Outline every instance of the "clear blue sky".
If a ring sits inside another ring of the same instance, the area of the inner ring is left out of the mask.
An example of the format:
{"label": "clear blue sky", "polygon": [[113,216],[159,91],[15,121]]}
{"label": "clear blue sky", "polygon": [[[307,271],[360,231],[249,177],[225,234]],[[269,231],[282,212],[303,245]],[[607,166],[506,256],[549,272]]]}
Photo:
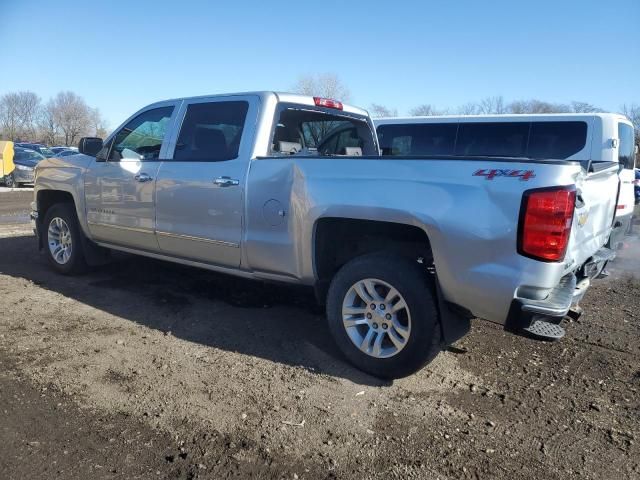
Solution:
{"label": "clear blue sky", "polygon": [[512,0],[480,1],[299,1],[172,1],[0,0],[0,95],[9,91],[32,90],[45,99],[62,90],[71,90],[83,96],[90,105],[99,107],[113,128],[138,108],[154,101],[174,97],[249,90],[289,90],[301,74],[335,72],[351,90],[353,104],[367,107],[374,102],[397,108],[402,114],[420,103],[431,103],[438,107],[453,107],[488,96],[503,95],[506,100],[537,98],[554,102],[585,101],[615,112],[623,103],[640,103],[640,0],[537,0],[531,3]]}

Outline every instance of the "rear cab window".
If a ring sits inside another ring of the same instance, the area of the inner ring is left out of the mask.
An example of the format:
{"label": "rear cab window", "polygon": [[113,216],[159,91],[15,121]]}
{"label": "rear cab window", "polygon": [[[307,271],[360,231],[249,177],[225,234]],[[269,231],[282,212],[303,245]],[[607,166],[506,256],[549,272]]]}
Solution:
{"label": "rear cab window", "polygon": [[286,155],[313,156],[346,156],[379,155],[371,126],[365,116],[333,109],[323,108],[314,108],[310,106],[282,103],[277,110],[270,145],[270,154],[277,156]]}

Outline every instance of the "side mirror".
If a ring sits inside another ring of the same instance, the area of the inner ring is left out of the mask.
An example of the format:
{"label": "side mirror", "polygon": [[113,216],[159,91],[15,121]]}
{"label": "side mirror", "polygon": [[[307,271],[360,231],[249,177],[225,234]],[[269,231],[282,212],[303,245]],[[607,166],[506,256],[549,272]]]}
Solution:
{"label": "side mirror", "polygon": [[102,149],[103,145],[103,139],[96,137],[82,137],[79,142],[78,147],[79,154],[80,153],[95,157],[100,150]]}

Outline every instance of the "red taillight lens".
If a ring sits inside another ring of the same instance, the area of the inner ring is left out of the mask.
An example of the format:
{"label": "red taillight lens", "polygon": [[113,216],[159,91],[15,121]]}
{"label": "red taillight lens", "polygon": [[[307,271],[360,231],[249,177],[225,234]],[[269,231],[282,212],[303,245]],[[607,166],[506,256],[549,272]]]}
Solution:
{"label": "red taillight lens", "polygon": [[325,98],[318,97],[314,97],[313,96],[315,105],[327,108],[331,108],[341,110],[343,110],[343,104],[340,102],[336,100]]}
{"label": "red taillight lens", "polygon": [[575,205],[576,193],[574,187],[564,187],[556,189],[533,190],[524,193],[519,229],[519,252],[523,255],[544,261],[563,261],[569,241]]}

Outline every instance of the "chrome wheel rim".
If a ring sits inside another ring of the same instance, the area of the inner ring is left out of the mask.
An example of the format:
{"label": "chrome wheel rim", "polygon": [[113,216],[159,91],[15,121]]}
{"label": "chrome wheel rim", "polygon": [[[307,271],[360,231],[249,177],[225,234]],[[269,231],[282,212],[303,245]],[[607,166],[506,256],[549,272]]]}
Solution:
{"label": "chrome wheel rim", "polygon": [[359,281],[352,285],[345,296],[342,307],[343,326],[352,343],[362,352],[374,358],[388,358],[398,354],[406,345],[410,337],[411,331],[411,315],[405,300],[399,292],[391,285],[379,279],[368,278]]}
{"label": "chrome wheel rim", "polygon": [[48,232],[48,244],[51,255],[55,262],[61,265],[67,264],[71,256],[73,247],[70,229],[67,223],[62,218],[56,217],[50,221]]}

